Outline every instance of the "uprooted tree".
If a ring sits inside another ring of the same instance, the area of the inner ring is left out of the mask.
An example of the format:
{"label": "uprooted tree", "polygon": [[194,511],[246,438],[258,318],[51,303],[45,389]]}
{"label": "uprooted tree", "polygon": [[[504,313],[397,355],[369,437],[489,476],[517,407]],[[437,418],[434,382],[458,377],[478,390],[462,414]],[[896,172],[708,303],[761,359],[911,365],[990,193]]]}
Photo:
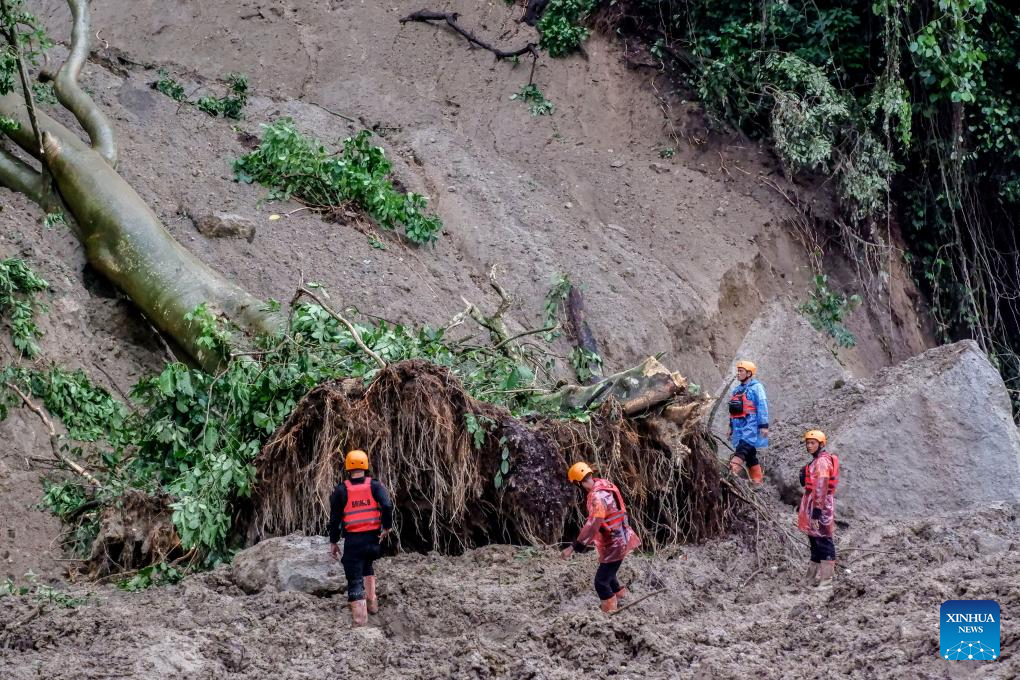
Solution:
{"label": "uprooted tree", "polygon": [[[727,503],[711,443],[700,418],[708,401],[654,359],[605,378],[585,365],[593,384],[562,386],[543,351],[524,341],[551,327],[511,335],[504,315],[512,305],[493,273],[490,280],[502,303],[490,316],[473,304],[441,329],[353,324],[309,288],[298,291],[286,316],[211,269],[173,239],[143,200],[117,173],[117,137],[108,119],[76,82],[88,55],[89,29],[87,0],[69,0],[73,22],[69,57],[53,77],[56,97],[88,133],[89,143],[33,106],[29,69],[46,45],[21,0],[3,0],[0,118],[3,132],[23,153],[0,146],[0,183],[51,210],[65,211],[94,268],[115,283],[154,324],[188,352],[199,368],[176,363],[136,387],[128,405],[91,384],[83,374],[16,366],[3,372],[10,387],[49,427],[57,456],[80,474],[76,484],[48,486],[47,502],[69,524],[97,574],[197,556],[216,561],[247,541],[283,532],[323,530],[329,492],[339,477],[341,451],[355,446],[372,450],[377,474],[395,491],[401,540],[408,547],[453,550],[498,540],[556,542],[577,518],[575,498],[563,475],[568,461],[586,458],[621,484],[630,500],[634,522],[650,546],[701,540],[724,530]],[[589,361],[598,351],[576,292],[567,304],[575,346]],[[57,443],[57,435],[33,396],[64,422],[71,452],[84,457],[80,466]],[[489,342],[478,345],[473,335],[451,340],[452,331],[470,319],[481,327]],[[251,351],[233,351],[242,340]]]}

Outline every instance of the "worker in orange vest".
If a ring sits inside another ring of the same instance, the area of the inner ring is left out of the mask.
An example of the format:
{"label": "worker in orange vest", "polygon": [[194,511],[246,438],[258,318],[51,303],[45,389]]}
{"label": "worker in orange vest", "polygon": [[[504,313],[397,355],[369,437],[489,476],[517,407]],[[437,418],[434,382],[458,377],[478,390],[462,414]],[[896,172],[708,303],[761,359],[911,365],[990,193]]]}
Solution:
{"label": "worker in orange vest", "polygon": [[[330,518],[328,526],[331,556],[342,563],[348,586],[347,593],[354,627],[367,624],[369,613],[378,613],[377,585],[373,562],[380,556],[382,542],[391,531],[393,520],[393,505],[386,490],[380,482],[367,476],[369,468],[368,455],[363,450],[352,450],[345,456],[345,469],[350,477],[337,485],[330,498]],[[342,534],[344,545],[342,557],[338,542]]]}
{"label": "worker in orange vest", "polygon": [[813,459],[800,470],[800,482],[804,489],[798,512],[798,528],[808,536],[810,548],[810,561],[806,577],[806,584],[821,590],[832,589],[836,556],[834,541],[835,494],[839,479],[839,458],[826,449],[827,437],[821,430],[812,430],[805,433],[804,439],[806,451]]}
{"label": "worker in orange vest", "polygon": [[640,540],[629,524],[626,507],[619,489],[606,479],[595,478],[591,468],[586,462],[576,462],[568,471],[568,479],[573,484],[579,485],[587,494],[587,519],[574,542],[562,552],[563,559],[569,559],[574,552],[585,552],[594,543],[600,563],[595,575],[594,586],[601,603],[600,607],[603,612],[610,613],[617,609],[619,601],[628,595],[627,589],[618,582],[617,575],[623,560],[630,552],[640,545]]}

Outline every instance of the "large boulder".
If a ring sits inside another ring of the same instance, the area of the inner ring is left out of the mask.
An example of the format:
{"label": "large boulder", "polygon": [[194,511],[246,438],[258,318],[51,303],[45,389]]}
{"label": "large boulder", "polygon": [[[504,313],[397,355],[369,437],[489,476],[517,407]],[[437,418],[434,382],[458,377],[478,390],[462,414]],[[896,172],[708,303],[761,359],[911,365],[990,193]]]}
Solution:
{"label": "large boulder", "polygon": [[838,514],[844,517],[916,517],[961,510],[995,501],[1020,501],[1020,434],[1013,420],[1007,390],[998,372],[974,341],[965,341],[931,350],[877,374],[870,380],[852,382],[776,424],[773,443],[765,458],[766,469],[790,501],[800,497],[797,469],[808,461],[800,438],[805,430],[819,428],[827,432],[830,450],[838,454],[843,468],[837,500]]}
{"label": "large boulder", "polygon": [[327,538],[320,536],[305,536],[298,533],[286,536],[266,539],[236,555],[231,570],[231,578],[240,588],[249,593],[256,593],[267,589],[302,592],[313,595],[322,596],[345,591],[346,583],[340,564],[330,557]]}
{"label": "large boulder", "polygon": [[[758,378],[765,386],[769,402],[770,418],[773,422],[792,416],[830,392],[837,386],[851,380],[851,373],[839,360],[828,337],[815,330],[803,316],[795,310],[790,300],[777,299],[772,301],[752,324],[726,373],[727,381],[734,376],[736,360],[746,359],[755,362],[758,367]],[[713,422],[713,432],[726,439],[728,430],[726,406],[725,402],[719,407]],[[716,394],[728,394],[727,383],[719,386]],[[735,383],[729,383],[730,390]]]}

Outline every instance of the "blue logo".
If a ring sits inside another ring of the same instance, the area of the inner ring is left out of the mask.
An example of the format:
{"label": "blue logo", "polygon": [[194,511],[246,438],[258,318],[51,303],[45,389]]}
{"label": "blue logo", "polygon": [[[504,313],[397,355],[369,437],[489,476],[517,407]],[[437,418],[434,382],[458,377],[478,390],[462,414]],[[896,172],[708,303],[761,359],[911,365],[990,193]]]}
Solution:
{"label": "blue logo", "polygon": [[946,660],[997,660],[1000,652],[1000,608],[997,602],[990,600],[949,600],[942,604],[940,610],[940,655]]}

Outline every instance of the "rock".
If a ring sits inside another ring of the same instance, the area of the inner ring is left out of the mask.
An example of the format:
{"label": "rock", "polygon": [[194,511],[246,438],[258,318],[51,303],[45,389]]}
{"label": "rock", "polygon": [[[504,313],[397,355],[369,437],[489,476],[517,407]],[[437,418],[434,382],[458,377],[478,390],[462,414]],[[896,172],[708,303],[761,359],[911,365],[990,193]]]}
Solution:
{"label": "rock", "polygon": [[304,536],[299,533],[287,536],[267,539],[241,552],[236,556],[231,569],[231,579],[246,593],[256,593],[268,589],[300,592],[320,596],[341,592],[347,588],[341,565],[330,557],[328,546],[328,540],[321,536]]}
{"label": "rock", "polygon": [[[1020,499],[1020,435],[1014,424],[1008,394],[1000,375],[974,341],[969,340],[928,350],[863,382],[864,389],[835,390],[815,403],[806,405],[800,413],[777,424],[778,434],[765,454],[780,475],[796,484],[797,469],[806,462],[800,435],[806,429],[819,428],[827,432],[830,448],[841,457],[841,477],[837,501],[837,515],[845,518],[924,517],[971,509],[999,501],[1016,502]],[[986,542],[987,549],[999,550],[1003,547],[990,536]]]}
{"label": "rock", "polygon": [[651,163],[648,167],[658,174],[670,173],[671,169],[669,166],[659,163]]}
{"label": "rock", "polygon": [[236,237],[245,238],[250,243],[255,238],[256,226],[254,221],[239,215],[224,213],[216,213],[197,218],[192,218],[196,228],[201,234],[211,238]]}
{"label": "rock", "polygon": [[610,166],[612,168],[619,168],[624,166],[626,161],[622,160],[616,160],[612,162],[611,161]]}
{"label": "rock", "polygon": [[994,534],[980,533],[975,536],[976,549],[979,554],[988,555],[1003,553],[1009,551],[1011,546],[1011,541],[1003,537]]}

